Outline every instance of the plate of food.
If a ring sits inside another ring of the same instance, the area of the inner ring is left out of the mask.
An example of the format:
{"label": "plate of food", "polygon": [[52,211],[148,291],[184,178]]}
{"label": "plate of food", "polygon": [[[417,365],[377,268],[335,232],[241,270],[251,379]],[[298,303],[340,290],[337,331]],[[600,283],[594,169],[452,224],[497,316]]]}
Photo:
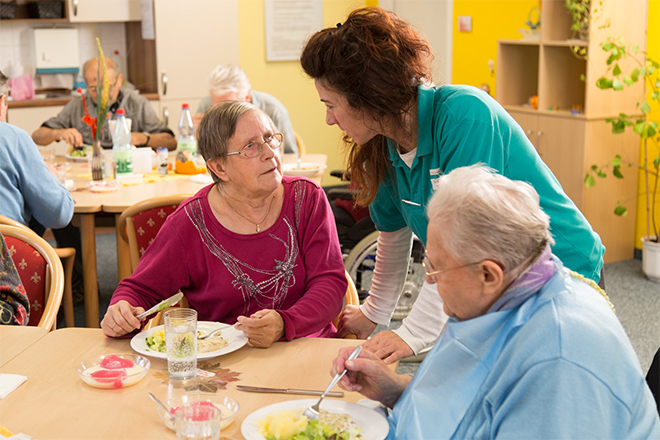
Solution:
{"label": "plate of food", "polygon": [[296,162],[291,162],[282,164],[282,171],[284,175],[291,176],[297,176],[310,177],[314,176],[318,173],[321,172],[327,168],[327,165],[320,163],[307,163],[303,162],[299,164]]}
{"label": "plate of food", "polygon": [[74,148],[64,155],[69,160],[76,162],[84,162],[88,160],[88,156],[91,156],[92,152],[92,146],[83,146],[79,148]]}
{"label": "plate of food", "polygon": [[321,406],[321,414],[318,421],[309,421],[301,413],[310,406],[316,403],[319,399],[304,399],[298,400],[286,401],[270,405],[253,412],[245,418],[241,426],[241,432],[246,440],[265,440],[268,436],[273,436],[276,430],[279,434],[278,438],[287,439],[297,435],[296,439],[315,438],[327,439],[335,434],[335,438],[346,438],[346,440],[381,440],[387,437],[389,430],[389,425],[385,417],[372,409],[353,403],[337,400],[324,400]]}
{"label": "plate of food", "polygon": [[[225,326],[226,328],[211,338],[197,341],[197,359],[208,359],[230,353],[239,349],[247,343],[248,339],[244,333],[226,324],[215,322],[200,321],[197,325],[197,332],[203,334]],[[141,332],[131,339],[131,347],[137,352],[146,356],[154,357],[167,360],[165,344],[165,335],[164,324]]]}

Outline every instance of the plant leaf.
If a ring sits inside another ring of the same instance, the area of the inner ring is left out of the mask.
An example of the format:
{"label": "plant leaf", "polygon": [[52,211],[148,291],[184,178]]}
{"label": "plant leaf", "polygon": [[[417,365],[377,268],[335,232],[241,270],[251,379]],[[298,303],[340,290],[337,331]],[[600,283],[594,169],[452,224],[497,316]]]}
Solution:
{"label": "plant leaf", "polygon": [[623,179],[624,177],[620,170],[620,166],[615,166],[612,171],[613,176],[617,177],[615,178]]}
{"label": "plant leaf", "polygon": [[631,86],[634,84],[634,83],[630,77],[626,76],[625,76],[623,80],[626,85]]}
{"label": "plant leaf", "polygon": [[592,174],[587,174],[584,181],[587,188],[590,188],[596,185],[596,181]]}
{"label": "plant leaf", "polygon": [[618,66],[618,62],[614,67],[612,74],[613,76],[617,76],[621,74],[621,70],[619,64]]}
{"label": "plant leaf", "polygon": [[621,165],[621,157],[620,155],[616,155],[611,161],[610,164],[614,167],[620,167]]}
{"label": "plant leaf", "polygon": [[623,83],[618,79],[613,79],[612,84],[612,89],[619,91],[623,90]]}
{"label": "plant leaf", "polygon": [[653,163],[654,167],[656,170],[660,168],[660,156],[658,156],[654,159]]}
{"label": "plant leaf", "polygon": [[660,92],[656,91],[654,91],[651,96],[653,100],[658,100],[660,96]]}
{"label": "plant leaf", "polygon": [[606,178],[607,176],[607,174],[601,169],[599,169],[596,174],[597,174],[598,177],[602,178]]}
{"label": "plant leaf", "polygon": [[627,214],[627,208],[624,206],[620,204],[614,210],[615,215],[620,216],[626,216]]}
{"label": "plant leaf", "polygon": [[607,79],[606,77],[602,77],[597,80],[596,85],[599,88],[604,90],[612,87],[612,81]]}
{"label": "plant leaf", "polygon": [[639,75],[639,68],[635,68],[631,73],[631,78],[634,82],[638,81]]}

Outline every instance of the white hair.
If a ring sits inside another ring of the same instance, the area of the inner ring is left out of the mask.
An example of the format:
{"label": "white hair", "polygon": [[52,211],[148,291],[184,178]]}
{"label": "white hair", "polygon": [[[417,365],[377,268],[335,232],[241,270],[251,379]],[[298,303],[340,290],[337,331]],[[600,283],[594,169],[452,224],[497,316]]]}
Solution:
{"label": "white hair", "polygon": [[440,227],[444,249],[458,262],[477,262],[485,260],[493,260],[503,265],[505,271],[510,271],[518,267],[527,260],[527,267],[534,263],[548,244],[555,244],[549,230],[550,220],[540,207],[538,194],[530,184],[520,181],[513,181],[480,164],[456,169],[438,179],[438,185],[428,204],[427,213],[430,223]]}
{"label": "white hair", "polygon": [[211,73],[208,80],[211,93],[219,96],[230,92],[237,93],[241,97],[247,96],[251,89],[251,84],[246,74],[241,67],[234,65],[218,65]]}
{"label": "white hair", "polygon": [[9,94],[10,88],[8,82],[9,84],[9,78],[6,76],[0,71],[0,97],[4,96]]}

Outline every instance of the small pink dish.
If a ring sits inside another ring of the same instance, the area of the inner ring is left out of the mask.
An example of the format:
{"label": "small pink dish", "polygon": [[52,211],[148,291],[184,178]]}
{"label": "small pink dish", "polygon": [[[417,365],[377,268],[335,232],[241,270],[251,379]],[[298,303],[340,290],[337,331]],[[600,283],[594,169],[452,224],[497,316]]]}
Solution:
{"label": "small pink dish", "polygon": [[78,364],[76,371],[84,382],[91,386],[104,389],[116,389],[134,385],[145,377],[149,369],[151,364],[148,358],[140,355],[128,354],[113,354],[109,355],[101,355],[86,360]]}

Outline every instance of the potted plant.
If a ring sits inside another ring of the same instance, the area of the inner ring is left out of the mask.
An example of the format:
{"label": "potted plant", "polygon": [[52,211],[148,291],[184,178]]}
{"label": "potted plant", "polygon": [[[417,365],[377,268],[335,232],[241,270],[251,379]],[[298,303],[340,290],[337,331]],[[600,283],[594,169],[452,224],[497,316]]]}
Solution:
{"label": "potted plant", "polygon": [[[592,165],[585,178],[586,187],[590,187],[596,185],[596,177],[605,178],[609,169],[615,178],[624,178],[620,170],[622,166],[636,167],[642,171],[644,178],[647,221],[646,228],[647,236],[642,238],[643,246],[643,269],[648,278],[656,282],[660,282],[660,235],[659,231],[660,215],[660,196],[659,192],[660,180],[660,135],[658,131],[658,122],[650,119],[652,105],[657,108],[660,103],[660,79],[656,79],[653,74],[660,70],[660,64],[640,53],[636,45],[627,46],[621,39],[609,37],[600,47],[609,55],[607,59],[607,72],[597,80],[597,87],[603,90],[611,90],[621,93],[638,81],[644,81],[643,94],[637,104],[638,114],[632,115],[621,113],[619,117],[605,120],[612,125],[612,133],[623,133],[628,127],[641,137],[644,161],[640,163],[633,159],[616,155],[606,166]],[[621,71],[620,62],[628,59],[633,60],[636,67],[628,74]],[[628,214],[623,201],[618,201],[614,213],[620,216]]]}
{"label": "potted plant", "polygon": [[565,6],[572,18],[572,24],[570,28],[573,32],[574,36],[577,35],[579,39],[586,40],[588,39],[589,27],[591,19],[591,0],[565,0]]}

